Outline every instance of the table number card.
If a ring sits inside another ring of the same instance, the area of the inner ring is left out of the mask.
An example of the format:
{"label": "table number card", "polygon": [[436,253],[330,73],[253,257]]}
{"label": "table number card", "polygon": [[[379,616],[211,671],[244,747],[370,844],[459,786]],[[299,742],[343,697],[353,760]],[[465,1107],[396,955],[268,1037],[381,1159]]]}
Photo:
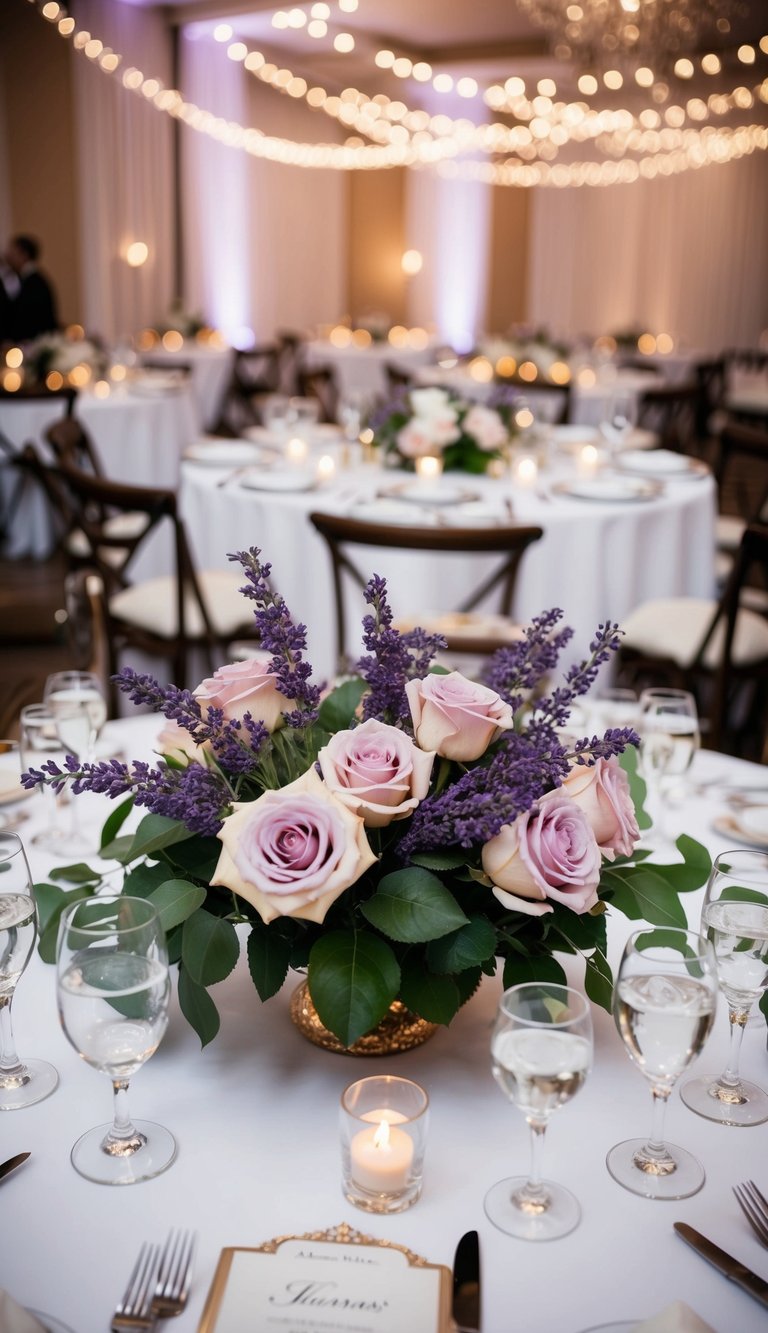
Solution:
{"label": "table number card", "polygon": [[234,1247],[223,1249],[201,1320],[199,1333],[304,1333],[402,1333],[403,1328],[417,1328],[423,1333],[448,1333],[451,1275],[446,1267],[430,1264],[400,1247],[364,1236],[344,1224],[329,1232],[282,1238],[255,1249]]}

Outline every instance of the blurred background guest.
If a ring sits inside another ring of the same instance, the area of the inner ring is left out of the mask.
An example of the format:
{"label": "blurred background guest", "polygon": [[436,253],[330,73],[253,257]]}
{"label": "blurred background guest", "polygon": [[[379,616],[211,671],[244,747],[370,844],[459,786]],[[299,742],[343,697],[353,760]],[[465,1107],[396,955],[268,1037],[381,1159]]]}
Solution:
{"label": "blurred background guest", "polygon": [[0,295],[0,341],[26,342],[58,327],[56,295],[50,281],[39,268],[40,245],[32,236],[18,235],[9,241],[0,275],[3,291]]}

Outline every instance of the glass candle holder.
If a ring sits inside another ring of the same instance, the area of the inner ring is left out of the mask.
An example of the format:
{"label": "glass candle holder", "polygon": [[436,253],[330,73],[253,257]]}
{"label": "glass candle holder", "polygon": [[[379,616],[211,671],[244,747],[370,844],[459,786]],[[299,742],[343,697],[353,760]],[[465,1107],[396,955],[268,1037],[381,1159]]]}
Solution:
{"label": "glass candle holder", "polygon": [[394,1213],[406,1210],[417,1201],[421,1193],[428,1120],[428,1095],[418,1084],[398,1076],[383,1075],[364,1078],[346,1087],[341,1099],[340,1127],[344,1194],[348,1201],[362,1210],[373,1213]]}

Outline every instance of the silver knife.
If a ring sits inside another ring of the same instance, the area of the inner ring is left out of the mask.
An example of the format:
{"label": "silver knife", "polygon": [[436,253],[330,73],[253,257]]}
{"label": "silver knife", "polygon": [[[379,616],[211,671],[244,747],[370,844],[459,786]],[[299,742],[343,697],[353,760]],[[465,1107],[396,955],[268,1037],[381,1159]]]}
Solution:
{"label": "silver knife", "polygon": [[16,1168],[24,1163],[30,1157],[30,1152],[24,1152],[18,1154],[0,1165],[0,1180]]}
{"label": "silver knife", "polygon": [[456,1248],[453,1271],[453,1288],[452,1315],[459,1333],[480,1333],[481,1306],[479,1240],[477,1231],[469,1231],[462,1236]]}
{"label": "silver knife", "polygon": [[680,1222],[674,1222],[674,1228],[678,1235],[724,1275],[768,1308],[768,1282],[750,1270],[740,1261],[734,1258],[696,1230],[688,1225]]}

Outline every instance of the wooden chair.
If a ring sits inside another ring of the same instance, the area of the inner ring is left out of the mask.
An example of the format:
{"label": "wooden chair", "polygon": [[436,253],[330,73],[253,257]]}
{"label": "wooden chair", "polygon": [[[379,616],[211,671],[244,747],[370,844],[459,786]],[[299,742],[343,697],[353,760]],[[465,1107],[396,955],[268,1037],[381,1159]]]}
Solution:
{"label": "wooden chair", "polygon": [[409,389],[414,383],[414,379],[412,374],[408,371],[390,362],[384,363],[384,369],[388,392],[393,393],[402,388]]}
{"label": "wooden chair", "polygon": [[[724,408],[730,419],[768,431],[768,408],[764,394],[768,391],[768,350],[754,348],[750,349],[731,349],[724,352],[725,375]],[[754,404],[748,402],[753,387],[758,390],[758,398]]]}
{"label": "wooden chair", "polygon": [[[230,642],[235,639],[257,639],[248,602],[239,591],[245,578],[239,570],[197,572],[173,491],[118,484],[77,468],[67,459],[56,471],[56,483],[68,496],[88,546],[87,564],[99,577],[102,592],[101,603],[109,673],[115,672],[126,649],[132,648],[170,661],[173,682],[182,687],[196,683],[189,680],[190,654],[193,648],[203,649],[211,670],[220,664]],[[130,569],[151,536],[164,526],[171,531],[173,548],[173,574],[134,582]],[[136,534],[120,529],[119,520],[133,514],[144,515],[143,529]]]}
{"label": "wooden chair", "polygon": [[[482,557],[496,555],[501,558],[497,567],[484,577],[469,597],[462,602],[454,614],[443,617],[430,617],[424,629],[445,634],[448,652],[482,657],[491,653],[514,637],[510,617],[519,565],[527,548],[543,536],[542,529],[534,526],[429,528],[363,521],[333,514],[312,512],[309,519],[326,542],[331,557],[335,607],[337,656],[342,670],[346,664],[346,646],[345,577],[360,589],[365,589],[371,571],[364,573],[347,552],[348,547],[379,548]],[[496,617],[476,612],[473,630],[473,614],[494,592],[496,596]],[[494,628],[488,632],[489,620]]]}
{"label": "wooden chair", "polygon": [[[720,584],[724,585],[730,573],[744,530],[749,523],[768,522],[768,431],[730,422],[719,433],[714,471],[719,493],[719,510],[716,526],[716,570]],[[742,601],[756,610],[768,611],[768,604],[761,590],[744,587]]]}
{"label": "wooden chair", "polygon": [[697,429],[700,413],[701,389],[697,383],[665,384],[646,390],[639,395],[636,424],[638,428],[650,430],[658,436],[661,447],[685,454],[695,454],[699,453]]}
{"label": "wooden chair", "polygon": [[337,423],[340,394],[335,372],[332,366],[323,366],[310,369],[299,369],[298,376],[299,396],[316,399],[320,405],[319,421],[326,423]]}
{"label": "wooden chair", "polygon": [[[16,445],[0,430],[0,470],[7,479],[6,483],[0,482],[0,544],[4,541],[9,531],[13,516],[19,503],[25,483],[24,467],[19,468],[20,452]],[[71,416],[78,390],[68,386],[55,390],[50,390],[44,385],[23,385],[13,392],[5,388],[0,381],[0,404],[15,402],[49,402],[53,405],[63,403],[65,418]]]}
{"label": "wooden chair", "polygon": [[690,690],[697,698],[700,713],[709,719],[707,746],[760,760],[768,707],[768,619],[744,605],[744,590],[757,584],[768,590],[768,524],[750,524],[744,531],[734,565],[723,594],[718,600],[679,597],[646,602],[623,621],[624,636],[618,656],[619,682],[636,686],[661,685]]}
{"label": "wooden chair", "polygon": [[214,434],[238,437],[244,429],[261,423],[261,403],[265,396],[280,392],[279,349],[277,343],[269,343],[246,350],[238,349],[235,353],[229,385],[224,393],[218,419],[214,427]]}

